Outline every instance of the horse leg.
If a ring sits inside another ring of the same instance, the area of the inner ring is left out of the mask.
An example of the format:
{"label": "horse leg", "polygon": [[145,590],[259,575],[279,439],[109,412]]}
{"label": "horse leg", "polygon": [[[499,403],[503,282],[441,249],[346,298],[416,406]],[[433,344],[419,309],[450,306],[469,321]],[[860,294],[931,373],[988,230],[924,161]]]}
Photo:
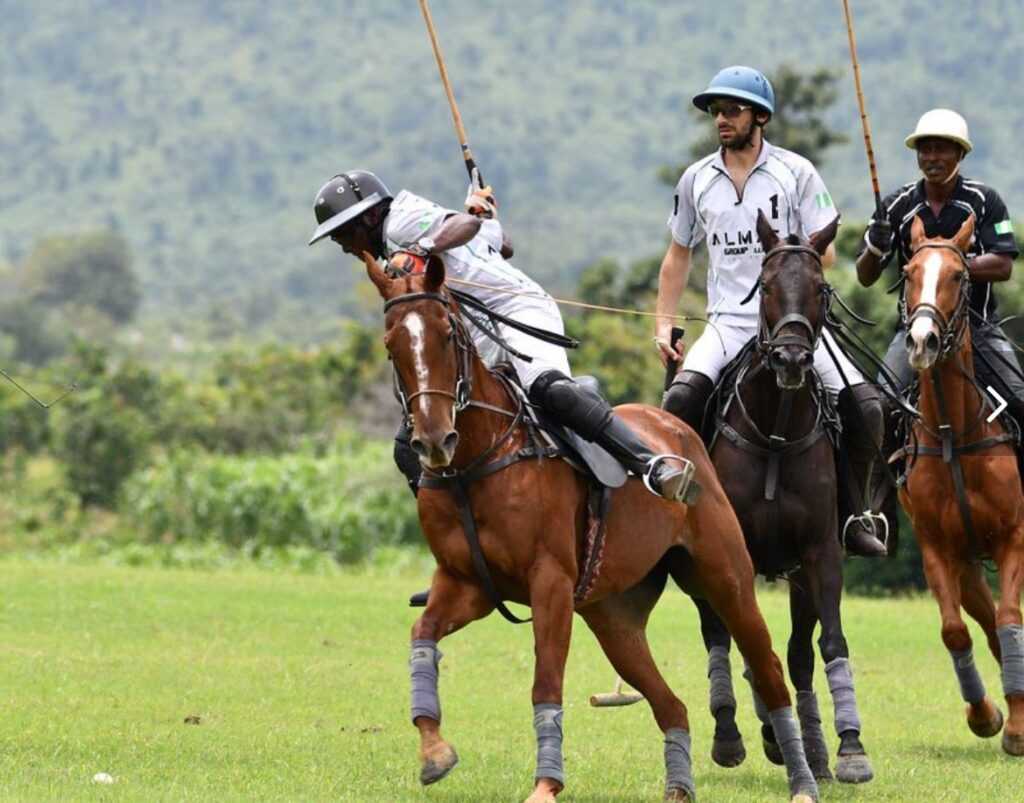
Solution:
{"label": "horse leg", "polygon": [[968,726],[977,735],[984,738],[996,735],[1002,727],[1003,715],[986,694],[984,685],[974,663],[971,636],[960,614],[961,594],[961,578],[965,570],[963,562],[946,559],[936,551],[924,531],[917,536],[921,547],[923,565],[927,581],[940,609],[942,639],[951,656],[963,699],[968,705],[966,712]]}
{"label": "horse leg", "polygon": [[[977,688],[976,684],[982,684],[974,663],[973,646],[953,657],[955,670],[960,679],[965,698],[969,695],[976,698],[981,693],[982,703],[967,707],[968,725],[976,735],[986,738],[996,735],[1003,728],[1003,717],[1001,712],[985,694],[983,685]],[[996,625],[996,610],[991,591],[985,578],[980,564],[965,564],[960,577],[960,585],[963,608],[979,623],[986,635],[989,647],[997,661],[1001,662],[1001,654]]]}
{"label": "horse leg", "polygon": [[1024,756],[1024,629],[1020,607],[1021,591],[1024,580],[1024,524],[1019,524],[1010,540],[998,552],[997,557],[999,568],[1000,590],[1000,601],[996,616],[997,630],[1001,653],[1002,685],[1009,709],[1009,716],[1003,736],[1002,745],[1005,752],[1014,756]]}
{"label": "horse leg", "polygon": [[603,650],[620,677],[643,694],[650,705],[657,724],[664,734],[666,775],[665,801],[692,801],[696,799],[691,763],[690,736],[686,707],[670,689],[658,669],[649,649],[645,631],[648,615],[661,593],[660,586],[646,582],[622,594],[604,599],[583,609],[580,613],[598,640]]}
{"label": "horse leg", "polygon": [[442,655],[437,646],[438,641],[469,623],[488,614],[494,607],[480,588],[457,579],[439,567],[434,573],[426,607],[412,629],[412,650],[410,662],[411,686],[411,716],[420,736],[420,782],[425,785],[435,783],[445,777],[459,761],[454,748],[443,739],[440,732],[441,713],[438,692],[438,666]]}
{"label": "horse leg", "polygon": [[708,653],[708,675],[710,683],[709,703],[711,713],[715,720],[715,727],[711,755],[714,762],[720,766],[728,768],[739,766],[745,759],[746,755],[742,737],[735,720],[737,705],[733,690],[729,653],[731,644],[731,637],[721,620],[706,600],[694,598],[693,602],[697,608],[700,618],[702,636]]}
{"label": "horse leg", "polygon": [[792,631],[788,645],[787,660],[790,677],[797,691],[797,712],[807,759],[815,778],[821,781],[833,780],[830,772],[828,751],[823,732],[817,697],[813,689],[814,659],[812,640],[818,617],[805,573],[802,568],[790,578],[790,608]]}
{"label": "horse leg", "polygon": [[543,556],[532,568],[530,583],[530,605],[532,610],[535,645],[535,671],[532,697],[537,748],[535,789],[525,803],[552,803],[565,786],[562,749],[563,733],[562,727],[563,715],[562,701],[564,673],[571,635],[573,611],[573,579],[555,559]]}
{"label": "horse leg", "polygon": [[837,539],[831,535],[836,531],[829,527],[828,533],[822,542],[804,550],[802,561],[810,595],[821,623],[819,646],[834,707],[835,729],[840,739],[836,769],[836,778],[842,783],[864,783],[873,779],[873,771],[860,738],[861,722],[857,705],[848,647],[843,631],[841,618],[842,574],[842,558]]}
{"label": "horse leg", "polygon": [[713,488],[706,488],[702,503],[689,509],[691,528],[698,536],[693,539],[690,549],[697,577],[709,578],[704,587],[708,601],[727,627],[750,669],[754,688],[766,705],[773,730],[782,751],[789,781],[791,803],[804,803],[818,798],[817,784],[808,765],[779,659],[772,650],[771,637],[758,606],[754,592],[754,571],[739,525],[722,492],[719,505]]}

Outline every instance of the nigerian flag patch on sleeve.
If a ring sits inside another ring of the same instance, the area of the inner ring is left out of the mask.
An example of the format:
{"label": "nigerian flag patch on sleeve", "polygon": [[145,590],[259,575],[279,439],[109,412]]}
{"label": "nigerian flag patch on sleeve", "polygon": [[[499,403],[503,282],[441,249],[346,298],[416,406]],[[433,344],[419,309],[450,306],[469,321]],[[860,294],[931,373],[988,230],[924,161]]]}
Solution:
{"label": "nigerian flag patch on sleeve", "polygon": [[994,229],[997,234],[1009,234],[1013,232],[1012,222],[1007,218],[1006,220],[1000,221],[995,224]]}
{"label": "nigerian flag patch on sleeve", "polygon": [[828,192],[821,192],[813,197],[818,208],[823,209],[827,209],[833,207],[833,202]]}

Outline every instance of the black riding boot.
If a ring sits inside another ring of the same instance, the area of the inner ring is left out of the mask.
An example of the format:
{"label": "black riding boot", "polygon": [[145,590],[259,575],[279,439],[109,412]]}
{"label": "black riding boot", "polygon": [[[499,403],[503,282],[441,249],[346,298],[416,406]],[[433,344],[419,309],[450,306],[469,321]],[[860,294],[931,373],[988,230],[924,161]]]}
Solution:
{"label": "black riding boot", "polygon": [[872,506],[876,497],[871,486],[873,467],[883,443],[884,413],[880,391],[873,384],[863,383],[841,390],[838,399],[838,407],[843,429],[843,446],[849,465],[845,497],[849,515],[841,520],[840,538],[848,553],[866,557],[886,556],[889,521]]}
{"label": "black riding boot", "polygon": [[664,395],[662,408],[671,413],[691,427],[707,442],[705,435],[705,419],[707,405],[714,388],[714,382],[707,376],[700,372],[685,370],[677,375]]}
{"label": "black riding boot", "polygon": [[693,463],[678,456],[656,455],[614,412],[606,400],[594,391],[584,387],[557,371],[547,371],[534,381],[529,391],[530,401],[548,412],[558,423],[571,429],[586,440],[595,442],[606,450],[631,472],[642,478],[650,490],[668,499],[693,504],[700,489],[693,477]]}

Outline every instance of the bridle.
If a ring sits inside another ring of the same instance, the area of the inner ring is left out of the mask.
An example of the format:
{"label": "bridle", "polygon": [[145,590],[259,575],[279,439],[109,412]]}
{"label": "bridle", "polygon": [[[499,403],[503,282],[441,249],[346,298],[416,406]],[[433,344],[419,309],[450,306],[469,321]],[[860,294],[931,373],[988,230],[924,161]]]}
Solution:
{"label": "bridle", "polygon": [[934,304],[918,301],[908,317],[907,300],[905,291],[900,302],[900,315],[908,332],[919,317],[931,320],[939,328],[940,348],[937,360],[941,361],[960,348],[967,328],[967,318],[969,307],[970,286],[967,260],[962,250],[950,243],[926,242],[916,248],[912,255],[912,259],[925,249],[939,249],[951,251],[956,254],[964,269],[959,276],[959,299],[953,313],[947,318],[945,313]]}
{"label": "bridle", "polygon": [[[824,282],[821,294],[821,313],[817,326],[812,325],[807,316],[797,312],[788,313],[780,318],[773,326],[769,327],[763,302],[760,306],[757,346],[759,352],[770,362],[772,352],[783,346],[798,346],[813,354],[820,339],[825,320],[828,303],[829,286]],[[741,304],[748,303],[757,291],[764,289],[763,269],[769,261],[780,255],[791,253],[798,253],[811,256],[820,268],[822,264],[821,255],[810,246],[799,244],[785,244],[777,246],[766,253],[762,262],[762,275]],[[806,331],[806,335],[793,332],[783,334],[782,330],[793,323]]]}

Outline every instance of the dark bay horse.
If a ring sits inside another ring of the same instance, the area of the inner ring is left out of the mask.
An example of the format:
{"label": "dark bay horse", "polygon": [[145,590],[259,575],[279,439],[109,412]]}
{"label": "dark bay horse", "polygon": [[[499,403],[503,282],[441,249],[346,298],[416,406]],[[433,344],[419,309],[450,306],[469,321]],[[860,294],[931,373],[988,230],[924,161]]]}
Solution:
{"label": "dark bay horse", "polygon": [[[644,627],[669,575],[693,593],[704,595],[732,632],[753,673],[754,684],[770,711],[784,748],[792,802],[817,800],[817,787],[805,758],[781,669],[753,592],[753,570],[737,520],[697,434],[657,407],[625,405],[616,410],[659,453],[683,454],[693,461],[703,491],[698,503],[690,507],[652,496],[635,477],[612,493],[598,566],[581,585],[588,549],[588,481],[567,463],[531,452],[532,429],[523,423],[524,404],[506,379],[486,367],[476,353],[457,308],[445,286],[443,262],[432,256],[422,274],[398,276],[385,271],[366,253],[368,273],[385,301],[385,342],[414,432],[423,447],[424,482],[417,499],[422,529],[437,563],[426,608],[412,628],[412,718],[420,736],[421,782],[439,781],[457,764],[456,752],[440,733],[437,642],[510,600],[531,606],[535,641],[534,722],[537,739],[535,787],[527,803],[551,803],[564,786],[562,759],[563,678],[575,610],[587,622],[616,671],[648,700],[664,737],[667,800],[694,800],[687,710],[662,678],[648,648]],[[470,547],[470,531],[475,532],[480,550]]]}
{"label": "dark bay horse", "polygon": [[[736,391],[720,419],[710,458],[739,517],[756,572],[772,577],[786,575],[789,579],[792,631],[788,646],[788,668],[797,692],[797,708],[806,754],[816,779],[830,779],[829,759],[813,684],[814,658],[812,635],[821,622],[819,645],[835,707],[835,728],[840,738],[836,774],[840,781],[860,784],[874,776],[859,735],[861,728],[840,612],[843,555],[838,537],[837,480],[833,445],[824,427],[832,406],[811,366],[825,320],[829,289],[823,275],[821,258],[837,233],[838,219],[804,243],[794,236],[781,241],[762,213],[756,228],[765,254],[760,281],[759,334],[749,359],[738,368],[732,383]],[[717,724],[711,757],[721,766],[738,766],[746,755],[735,721],[736,701],[732,691],[728,630],[706,603],[696,600],[709,657],[711,708]],[[755,707],[761,720],[764,752],[776,764],[782,760],[764,705],[755,691]]]}
{"label": "dark bay horse", "polygon": [[[1024,756],[1024,638],[1020,602],[1024,571],[1024,496],[1012,441],[988,404],[985,390],[975,381],[970,328],[968,320],[969,279],[965,255],[976,225],[972,215],[952,240],[926,238],[923,223],[915,218],[911,231],[913,257],[905,268],[909,363],[920,374],[919,419],[913,425],[903,451],[908,467],[898,496],[912,522],[928,583],[940,607],[942,639],[953,660],[971,730],[980,737],[996,736],[1003,724],[1003,715],[988,696],[974,663],[970,633],[961,616],[961,606],[982,626],[993,654],[1001,663],[1003,687],[1010,713],[1003,735],[1003,748],[1009,755]],[[983,558],[992,558],[997,565],[1001,597],[996,609],[981,566]]]}

